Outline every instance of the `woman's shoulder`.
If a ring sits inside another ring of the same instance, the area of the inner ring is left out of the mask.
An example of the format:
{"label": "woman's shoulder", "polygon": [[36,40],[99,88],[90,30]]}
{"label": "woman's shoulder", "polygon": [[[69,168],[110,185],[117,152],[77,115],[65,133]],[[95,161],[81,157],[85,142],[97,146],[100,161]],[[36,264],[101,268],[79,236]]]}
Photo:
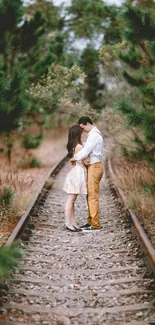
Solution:
{"label": "woman's shoulder", "polygon": [[82,149],[84,147],[80,144],[77,144],[75,148],[75,153],[76,153]]}

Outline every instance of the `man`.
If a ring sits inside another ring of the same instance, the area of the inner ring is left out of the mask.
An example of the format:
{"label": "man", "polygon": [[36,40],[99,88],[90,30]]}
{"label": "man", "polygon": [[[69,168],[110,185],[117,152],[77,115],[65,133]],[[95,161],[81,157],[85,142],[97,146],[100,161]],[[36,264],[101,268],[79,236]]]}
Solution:
{"label": "man", "polygon": [[74,155],[72,161],[78,160],[82,160],[89,155],[90,161],[88,167],[88,210],[89,216],[88,214],[87,224],[81,227],[82,228],[87,231],[97,230],[101,228],[100,222],[99,211],[99,184],[103,174],[102,151],[103,153],[103,137],[101,133],[96,126],[94,126],[92,121],[88,116],[84,116],[79,119],[78,124],[84,131],[88,133],[88,137],[86,143],[84,147],[81,151]]}

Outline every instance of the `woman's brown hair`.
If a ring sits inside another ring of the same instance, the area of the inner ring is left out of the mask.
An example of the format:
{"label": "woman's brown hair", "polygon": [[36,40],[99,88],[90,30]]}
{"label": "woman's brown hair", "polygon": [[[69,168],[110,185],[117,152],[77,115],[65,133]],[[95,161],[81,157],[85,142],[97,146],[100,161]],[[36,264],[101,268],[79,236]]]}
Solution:
{"label": "woman's brown hair", "polygon": [[69,129],[68,140],[67,147],[68,153],[68,157],[71,158],[73,157],[75,148],[77,144],[82,144],[81,139],[82,130],[79,125],[74,125]]}

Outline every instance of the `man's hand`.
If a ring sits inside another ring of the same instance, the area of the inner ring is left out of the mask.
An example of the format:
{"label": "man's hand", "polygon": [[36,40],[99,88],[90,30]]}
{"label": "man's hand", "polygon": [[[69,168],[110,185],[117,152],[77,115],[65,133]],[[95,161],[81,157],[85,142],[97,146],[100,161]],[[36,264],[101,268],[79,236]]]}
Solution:
{"label": "man's hand", "polygon": [[83,161],[84,165],[88,166],[90,162],[90,157],[88,156],[87,158],[83,159]]}
{"label": "man's hand", "polygon": [[73,158],[71,158],[70,161],[70,163],[72,167],[76,165],[76,160]]}

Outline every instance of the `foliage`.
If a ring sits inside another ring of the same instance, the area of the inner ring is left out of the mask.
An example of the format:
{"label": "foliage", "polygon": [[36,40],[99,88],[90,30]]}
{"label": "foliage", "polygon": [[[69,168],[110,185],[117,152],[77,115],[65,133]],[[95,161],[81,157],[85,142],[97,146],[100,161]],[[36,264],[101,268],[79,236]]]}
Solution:
{"label": "foliage", "polygon": [[100,73],[98,59],[98,50],[95,50],[92,46],[88,45],[83,52],[81,56],[80,63],[81,67],[86,75],[85,84],[84,90],[85,98],[89,103],[91,106],[97,110],[99,110],[103,108],[103,99],[102,101],[103,91],[105,84],[101,82],[100,81]]}
{"label": "foliage", "polygon": [[41,134],[37,136],[33,136],[30,134],[26,134],[22,142],[22,146],[26,149],[32,149],[37,148],[40,144],[43,137],[43,135]]}
{"label": "foliage", "polygon": [[2,54],[4,59],[4,71],[8,71],[12,70],[13,67],[11,65],[13,52],[11,56],[10,52],[13,50],[14,36],[19,28],[17,26],[21,23],[24,12],[24,8],[21,0],[7,1],[9,0],[1,0],[0,5],[0,40],[1,38],[0,47],[0,54]]}
{"label": "foliage", "polygon": [[[122,14],[124,20],[125,28],[123,34],[124,39],[123,42],[117,45],[102,48],[100,52],[100,57],[105,67],[110,65],[111,60],[116,73],[121,74],[124,79],[130,86],[130,91],[128,96],[124,95],[119,102],[116,108],[120,112],[124,114],[130,128],[132,129],[134,137],[135,149],[133,150],[123,150],[128,158],[143,159],[148,161],[155,170],[155,100],[154,76],[155,66],[155,50],[154,43],[155,27],[154,12],[153,8],[143,8],[133,5],[125,5]],[[131,94],[133,94],[132,87],[137,95],[136,101],[133,102]],[[140,135],[136,130],[136,129],[140,130]]]}
{"label": "foliage", "polygon": [[84,38],[93,40],[96,36],[104,33],[104,37],[106,42],[110,43],[117,39],[117,41],[120,40],[120,27],[121,27],[119,22],[118,15],[119,10],[117,6],[109,6],[105,4],[102,0],[81,0],[80,2],[77,0],[72,0],[70,5],[67,9],[67,17],[69,17],[67,20],[67,24],[70,30],[75,33],[76,37],[80,38]]}
{"label": "foliage", "polygon": [[21,257],[21,253],[19,247],[16,245],[18,244],[15,244],[9,247],[0,247],[0,282],[6,278],[8,278],[10,277],[13,270],[18,266],[19,262],[19,258]]}
{"label": "foliage", "polygon": [[0,4],[0,40],[1,38],[0,47],[0,133],[6,133],[8,136],[8,144],[7,153],[9,161],[11,161],[11,153],[13,144],[9,137],[10,133],[14,130],[22,126],[23,120],[25,115],[29,109],[29,103],[28,98],[25,92],[27,85],[27,75],[20,66],[18,61],[14,59],[13,49],[15,45],[14,42],[16,32],[18,36],[19,23],[21,23],[24,12],[22,1],[18,0],[12,1],[2,0]]}
{"label": "foliage", "polygon": [[40,166],[40,162],[38,158],[34,157],[33,157],[30,162],[30,168],[39,168]]}
{"label": "foliage", "polygon": [[[62,31],[63,25],[63,19],[60,13],[59,8],[46,1],[37,1],[31,6],[24,8],[21,0],[17,0],[10,2],[7,0],[2,0],[0,4],[0,35],[1,42],[0,47],[0,75],[1,79],[0,84],[0,132],[7,132],[8,135],[14,129],[22,129],[32,122],[39,123],[35,113],[40,112],[40,107],[37,102],[32,100],[25,92],[32,81],[37,82],[40,77],[48,72],[48,67],[54,62],[65,62],[64,47],[64,39],[65,35]],[[41,124],[42,126],[46,120],[46,111],[42,105],[41,110],[42,119]],[[11,148],[9,145],[8,152],[8,158],[11,158]]]}
{"label": "foliage", "polygon": [[84,79],[84,74],[81,69],[77,66],[73,66],[70,70],[69,68],[58,65],[56,66],[52,65],[47,76],[40,79],[40,80],[36,85],[32,84],[29,93],[33,97],[38,99],[40,103],[46,105],[46,111],[50,114],[54,112],[61,104],[64,99],[66,100],[68,99],[75,103],[80,100],[80,87],[78,83],[79,78]]}
{"label": "foliage", "polygon": [[83,0],[79,2],[78,0],[72,0],[71,4],[72,5],[68,7],[68,11],[67,13],[72,16],[70,20],[68,22],[72,30],[74,30],[77,36],[90,38],[94,32],[94,29],[98,30],[99,26],[101,29],[101,25],[105,16],[105,12],[104,7],[102,0],[97,0],[99,1],[93,0]]}
{"label": "foliage", "polygon": [[[65,59],[64,46],[65,48],[66,34],[63,30],[64,24],[64,19],[61,14],[59,8],[53,5],[52,1],[49,2],[45,0],[37,0],[32,4],[28,6],[26,10],[27,14],[26,18],[23,25],[22,24],[19,42],[21,45],[20,50],[22,51],[21,62],[25,68],[29,71],[31,82],[36,80],[48,72],[48,67],[53,63],[64,63]],[[27,54],[25,57],[25,53]]]}
{"label": "foliage", "polygon": [[35,81],[44,74],[48,73],[48,68],[52,63],[56,63],[60,61],[62,56],[63,56],[64,38],[63,34],[48,33],[46,29],[46,22],[45,18],[40,10],[37,11],[30,21],[26,21],[22,27],[21,34],[21,44],[23,42],[21,49],[23,53],[23,56],[26,51],[27,55],[25,59],[25,57],[21,57],[21,62],[24,67],[29,71],[31,81]]}
{"label": "foliage", "polygon": [[4,133],[8,136],[7,147],[7,154],[8,160],[11,164],[11,155],[13,147],[13,142],[11,138],[11,132],[15,130],[19,130],[23,125],[25,115],[29,110],[29,104],[28,97],[26,93],[26,88],[27,82],[26,84],[27,77],[25,73],[21,70],[17,63],[15,64],[11,76],[8,76],[8,74],[5,70],[4,64],[1,58],[0,69],[0,77],[1,75],[0,84],[0,134]]}
{"label": "foliage", "polygon": [[[54,62],[58,62],[63,54],[64,40],[64,36],[62,31],[63,25],[63,19],[60,14],[59,9],[50,2],[50,3],[45,0],[39,0],[25,9],[21,0],[17,0],[10,2],[7,0],[2,0],[0,8],[0,18],[2,26],[0,34],[1,42],[0,52],[3,53],[5,60],[5,64],[6,70],[12,71],[15,62],[18,62],[22,68],[26,69],[30,81],[35,80],[48,71],[48,67]],[[11,16],[12,20],[9,20]]]}
{"label": "foliage", "polygon": [[4,207],[10,206],[10,204],[13,199],[15,193],[14,192],[11,188],[5,187],[0,191],[0,205],[6,206]]}
{"label": "foliage", "polygon": [[[102,99],[97,94],[100,87],[98,68],[96,63],[97,57],[97,53],[93,52],[93,48],[84,52],[79,63],[79,55],[71,45],[72,40],[71,32],[75,31],[74,19],[77,14],[77,23],[81,31],[79,36],[83,37],[84,33],[87,38],[92,38],[104,31],[104,37],[109,42],[114,42],[120,38],[120,34],[118,14],[118,8],[114,6],[107,6],[101,0],[97,2],[93,0],[90,1],[84,0],[79,3],[75,0],[71,4],[67,9],[70,14],[70,18],[68,21],[58,6],[54,5],[52,1],[38,0],[24,8],[21,0],[17,0],[10,2],[7,0],[2,0],[0,6],[0,17],[1,25],[0,37],[2,41],[0,45],[0,52],[2,56],[0,72],[1,79],[0,88],[0,97],[1,101],[0,112],[0,130],[9,133],[14,129],[21,129],[34,122],[42,126],[45,125],[50,116],[59,106],[60,97],[63,92],[58,86],[58,92],[54,92],[54,96],[44,101],[38,96],[34,96],[35,100],[25,95],[25,91],[29,86],[31,82],[38,85],[49,75],[49,68],[52,64],[64,66],[71,68],[75,62],[83,67],[84,71],[88,72],[87,83],[88,88],[85,91],[85,98],[92,104],[94,108],[102,107]],[[82,91],[76,92],[74,86],[70,85],[70,98],[75,97],[79,101],[82,96]],[[94,70],[93,76],[86,65],[86,61],[89,61],[89,69],[93,58],[92,66]],[[82,16],[84,19],[81,25],[78,23]],[[8,152],[9,160],[11,156],[9,147]],[[86,26],[88,33],[85,33]],[[113,26],[115,26],[115,33]],[[69,97],[69,91],[67,96]]]}
{"label": "foliage", "polygon": [[151,184],[148,184],[144,185],[144,191],[145,191],[150,194],[153,195],[155,195],[155,183]]}
{"label": "foliage", "polygon": [[90,104],[92,108],[98,110],[96,111],[100,111],[105,107],[104,96],[106,91],[105,82],[102,81],[104,77],[100,68],[98,57],[98,52],[97,48],[101,40],[106,44],[114,44],[121,40],[121,35],[122,21],[119,14],[119,9],[117,6],[105,4],[102,0],[97,1],[95,0],[83,0],[79,2],[78,0],[72,0],[70,6],[68,6],[67,11],[66,25],[73,36],[73,42],[77,38],[84,40],[86,45],[79,58],[79,64],[87,76],[85,82],[83,89],[84,95],[85,100]]}
{"label": "foliage", "polygon": [[17,66],[19,65],[15,65],[14,70],[12,74],[12,77],[8,78],[7,77],[4,71],[4,65],[0,67],[1,68],[0,73],[1,74],[0,89],[0,132],[6,132],[8,133],[15,129],[19,128],[22,122],[22,119],[27,111],[29,107],[27,96],[25,93],[26,85],[26,76],[24,72]]}

